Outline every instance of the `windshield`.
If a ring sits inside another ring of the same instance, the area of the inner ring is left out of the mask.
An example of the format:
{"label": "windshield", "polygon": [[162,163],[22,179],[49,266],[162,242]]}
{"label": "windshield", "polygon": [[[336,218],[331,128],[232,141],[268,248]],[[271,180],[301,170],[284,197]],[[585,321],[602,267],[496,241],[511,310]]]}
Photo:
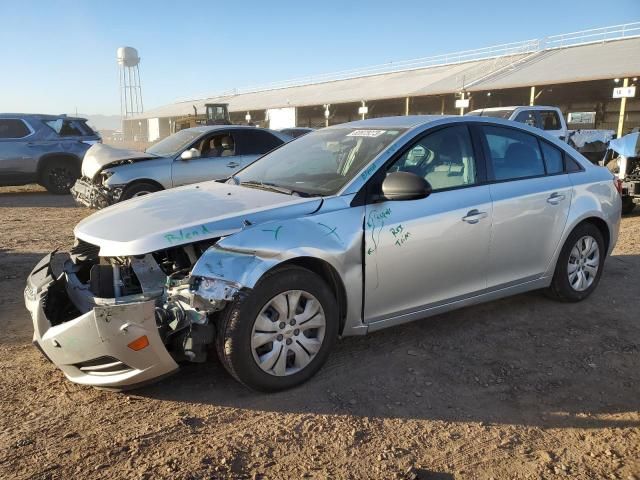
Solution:
{"label": "windshield", "polygon": [[198,137],[201,135],[202,132],[190,130],[182,130],[162,140],[145,150],[146,153],[161,156],[168,157],[177,155],[179,152],[185,148]]}
{"label": "windshield", "polygon": [[333,195],[349,182],[354,176],[402,133],[406,129],[375,129],[331,128],[316,131],[303,136],[266,155],[234,176],[236,182],[279,187],[294,193],[310,195]]}

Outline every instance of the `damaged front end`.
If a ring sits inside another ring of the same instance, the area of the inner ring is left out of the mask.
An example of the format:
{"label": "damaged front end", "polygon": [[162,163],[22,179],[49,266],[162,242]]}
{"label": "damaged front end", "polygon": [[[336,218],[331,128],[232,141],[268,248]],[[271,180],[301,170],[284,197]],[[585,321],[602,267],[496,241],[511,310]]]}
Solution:
{"label": "damaged front end", "polygon": [[34,342],[52,362],[58,366],[69,379],[77,383],[109,388],[126,389],[160,378],[177,370],[179,361],[204,362],[214,337],[216,316],[242,289],[241,285],[218,278],[193,275],[192,270],[200,257],[218,239],[211,239],[147,254],[127,257],[100,257],[98,247],[79,240],[69,253],[51,254],[41,260],[28,277],[25,293],[25,303],[32,316],[34,327]]}
{"label": "damaged front end", "polygon": [[123,190],[123,186],[117,186],[113,187],[104,185],[106,180],[102,175],[98,175],[99,184],[93,183],[88,177],[83,177],[77,180],[70,190],[75,201],[78,205],[96,209],[101,209],[118,202],[122,194]]}

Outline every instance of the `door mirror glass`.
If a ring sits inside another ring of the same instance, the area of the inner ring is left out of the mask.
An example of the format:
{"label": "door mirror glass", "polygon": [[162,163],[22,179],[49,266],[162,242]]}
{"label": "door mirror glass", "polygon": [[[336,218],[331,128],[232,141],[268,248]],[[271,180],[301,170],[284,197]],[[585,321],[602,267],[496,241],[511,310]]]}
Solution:
{"label": "door mirror glass", "polygon": [[397,171],[388,174],[382,184],[382,192],[385,199],[390,200],[413,200],[425,198],[432,193],[432,188],[428,181],[418,175],[409,172]]}
{"label": "door mirror glass", "polygon": [[200,157],[200,152],[199,150],[195,148],[190,148],[192,149],[185,150],[179,157],[183,160],[189,160]]}

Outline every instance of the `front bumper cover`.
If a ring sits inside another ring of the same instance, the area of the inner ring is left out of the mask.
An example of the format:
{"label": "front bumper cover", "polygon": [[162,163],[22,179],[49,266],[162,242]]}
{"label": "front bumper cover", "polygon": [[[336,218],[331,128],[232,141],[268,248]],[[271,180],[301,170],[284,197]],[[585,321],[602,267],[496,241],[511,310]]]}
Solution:
{"label": "front bumper cover", "polygon": [[117,202],[122,192],[121,188],[108,189],[97,185],[85,178],[82,178],[77,180],[71,189],[71,193],[75,201],[79,205],[97,209],[104,208]]}
{"label": "front bumper cover", "polygon": [[[28,277],[24,295],[26,306],[32,317],[34,328],[33,340],[49,360],[62,370],[66,377],[75,383],[123,390],[156,380],[176,371],[178,366],[164,346],[157,329],[154,312],[155,300],[99,306],[70,320],[53,326],[45,313],[45,307],[51,287],[57,282],[65,282],[64,274],[56,279],[51,270],[51,254],[41,260]],[[127,345],[144,335],[148,340],[148,346],[136,351]]]}

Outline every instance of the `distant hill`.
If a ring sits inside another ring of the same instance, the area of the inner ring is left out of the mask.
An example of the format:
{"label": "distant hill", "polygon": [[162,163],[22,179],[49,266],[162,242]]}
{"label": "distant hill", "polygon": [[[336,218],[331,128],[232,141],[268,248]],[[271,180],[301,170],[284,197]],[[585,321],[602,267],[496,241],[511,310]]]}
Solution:
{"label": "distant hill", "polygon": [[[100,114],[94,115],[78,113],[79,117],[87,118],[90,126],[95,130],[121,130],[121,119],[120,115],[102,115]],[[68,115],[76,115],[71,113]]]}

